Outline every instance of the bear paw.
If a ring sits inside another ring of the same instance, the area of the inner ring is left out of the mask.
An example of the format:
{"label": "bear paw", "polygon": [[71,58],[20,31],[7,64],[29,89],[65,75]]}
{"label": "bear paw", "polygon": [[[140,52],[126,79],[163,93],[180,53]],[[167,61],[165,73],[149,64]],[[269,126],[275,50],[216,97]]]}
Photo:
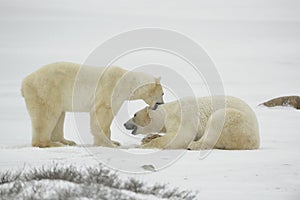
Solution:
{"label": "bear paw", "polygon": [[32,146],[37,147],[43,148],[52,147],[60,147],[64,146],[64,144],[60,142],[56,142],[50,141],[52,142],[34,142],[33,141]]}
{"label": "bear paw", "polygon": [[121,144],[119,142],[115,141],[112,140],[112,143],[117,146],[121,146]]}
{"label": "bear paw", "polygon": [[143,145],[147,143],[148,143],[154,139],[155,139],[159,137],[163,137],[161,135],[157,134],[150,134],[148,135],[141,140],[142,144]]}
{"label": "bear paw", "polygon": [[64,139],[62,141],[58,141],[61,143],[65,145],[74,146],[77,144],[73,141]]}

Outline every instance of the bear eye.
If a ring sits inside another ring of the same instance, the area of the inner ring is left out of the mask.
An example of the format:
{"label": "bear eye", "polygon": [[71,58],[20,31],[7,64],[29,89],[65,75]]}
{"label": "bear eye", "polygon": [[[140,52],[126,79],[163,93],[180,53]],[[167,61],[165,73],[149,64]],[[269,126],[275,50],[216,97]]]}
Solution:
{"label": "bear eye", "polygon": [[162,97],[164,94],[165,93],[162,93]]}
{"label": "bear eye", "polygon": [[137,114],[134,114],[134,116],[135,118]]}

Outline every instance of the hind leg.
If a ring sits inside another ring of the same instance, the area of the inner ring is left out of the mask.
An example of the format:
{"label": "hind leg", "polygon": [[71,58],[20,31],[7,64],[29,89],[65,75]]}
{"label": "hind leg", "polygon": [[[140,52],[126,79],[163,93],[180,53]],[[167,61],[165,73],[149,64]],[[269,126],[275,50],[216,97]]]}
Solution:
{"label": "hind leg", "polygon": [[76,143],[74,141],[68,140],[65,139],[64,136],[63,128],[64,126],[65,112],[62,112],[54,129],[52,132],[51,137],[51,141],[55,142],[59,142],[66,145],[76,145]]}
{"label": "hind leg", "polygon": [[228,114],[227,109],[220,109],[213,113],[209,118],[206,125],[205,131],[203,135],[198,141],[194,141],[189,144],[187,149],[192,150],[209,149],[218,148],[223,149],[224,147],[221,142],[220,139],[222,137],[223,131],[223,124],[225,128],[227,121],[228,123]]}
{"label": "hind leg", "polygon": [[257,149],[259,146],[258,125],[257,124],[256,117],[250,113],[245,112],[231,108],[227,108],[226,111],[226,115],[225,122],[220,139],[218,141],[216,144],[216,148],[230,149],[233,150]]}
{"label": "hind leg", "polygon": [[57,123],[60,116],[61,112],[60,108],[57,105],[51,106],[47,104],[40,98],[36,95],[32,94],[32,95],[28,97],[24,97],[26,103],[27,109],[31,118],[32,128],[32,146],[41,147],[52,147],[63,146],[63,144],[59,142],[52,142],[51,139],[51,134]]}
{"label": "hind leg", "polygon": [[[212,114],[208,121],[205,132],[199,141],[193,142],[189,145],[188,149],[194,150],[203,149],[210,149],[214,148],[221,149],[256,149],[259,147],[259,143],[258,128],[256,119],[250,113],[246,113],[232,108],[227,108],[216,111]],[[224,127],[221,126],[224,121]]]}
{"label": "hind leg", "polygon": [[[32,114],[32,118],[31,116],[32,122],[32,146],[41,147],[54,147],[63,146],[63,144],[59,142],[57,142],[51,141],[51,134],[53,130],[54,129],[59,117],[59,113],[49,113],[45,112],[41,113],[42,112],[39,112]],[[41,109],[41,111],[46,111],[43,109]]]}

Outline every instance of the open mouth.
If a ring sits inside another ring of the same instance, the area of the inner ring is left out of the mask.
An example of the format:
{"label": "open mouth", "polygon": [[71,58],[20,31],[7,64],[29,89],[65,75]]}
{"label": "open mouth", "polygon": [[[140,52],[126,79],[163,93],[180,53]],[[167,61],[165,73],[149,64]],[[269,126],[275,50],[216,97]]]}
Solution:
{"label": "open mouth", "polygon": [[137,131],[137,126],[134,126],[133,128],[133,132],[132,130],[131,134],[135,135]]}

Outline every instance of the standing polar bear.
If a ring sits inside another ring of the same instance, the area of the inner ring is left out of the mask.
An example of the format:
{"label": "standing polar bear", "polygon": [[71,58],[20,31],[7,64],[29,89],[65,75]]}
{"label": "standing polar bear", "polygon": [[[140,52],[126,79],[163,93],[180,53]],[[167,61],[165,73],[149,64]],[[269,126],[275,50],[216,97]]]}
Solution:
{"label": "standing polar bear", "polygon": [[27,109],[31,118],[32,126],[32,145],[39,147],[50,147],[66,145],[75,145],[75,142],[64,139],[63,129],[65,112],[90,112],[91,131],[94,137],[94,144],[99,146],[116,147],[117,143],[110,140],[110,126],[115,115],[125,100],[130,100],[143,99],[153,110],[159,104],[163,104],[163,91],[159,79],[142,72],[131,72],[118,67],[98,68],[100,67],[84,67],[78,64],[62,62],[47,65],[26,77],[22,83],[22,95],[25,100]]}
{"label": "standing polar bear", "polygon": [[[255,149],[259,148],[260,142],[258,124],[256,116],[250,107],[243,101],[237,98],[228,96],[213,96],[215,97],[190,98],[186,98],[159,106],[156,110],[152,110],[147,107],[137,112],[132,119],[128,120],[124,125],[127,129],[132,130],[132,134],[146,134],[158,132],[165,132],[164,136],[154,135],[144,138],[142,148],[180,149],[189,149],[193,150],[213,148],[224,149]],[[212,105],[217,105],[217,109]]]}

